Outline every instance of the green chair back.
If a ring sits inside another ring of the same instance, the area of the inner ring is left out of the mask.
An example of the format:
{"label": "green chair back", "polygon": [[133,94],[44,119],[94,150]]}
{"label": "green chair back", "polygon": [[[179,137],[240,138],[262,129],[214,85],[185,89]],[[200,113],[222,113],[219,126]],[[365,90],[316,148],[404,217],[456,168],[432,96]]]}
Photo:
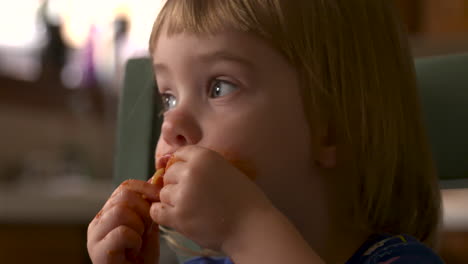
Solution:
{"label": "green chair back", "polygon": [[416,60],[416,68],[426,127],[428,131],[429,138],[441,183],[441,188],[468,188],[468,54],[424,58]]}
{"label": "green chair back", "polygon": [[155,84],[151,61],[147,58],[131,59],[127,64],[123,88],[121,92],[118,115],[116,153],[114,162],[114,175],[113,179],[115,186],[127,179],[135,179],[144,180],[148,179],[154,170],[154,149],[157,137],[160,133],[158,124],[159,120],[156,111],[157,104],[155,102]]}

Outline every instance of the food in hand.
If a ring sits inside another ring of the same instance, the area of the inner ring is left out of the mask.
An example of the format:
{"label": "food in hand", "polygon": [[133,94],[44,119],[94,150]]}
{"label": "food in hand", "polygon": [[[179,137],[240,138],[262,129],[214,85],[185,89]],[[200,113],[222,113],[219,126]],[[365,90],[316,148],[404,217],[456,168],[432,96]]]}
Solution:
{"label": "food in hand", "polygon": [[164,184],[163,185],[163,180],[164,174],[173,164],[181,160],[172,154],[167,154],[159,158],[157,165],[157,169],[151,181],[151,183],[157,185],[157,186],[162,188]]}
{"label": "food in hand", "polygon": [[153,176],[152,181],[151,179],[151,184],[154,184],[160,187],[164,186],[163,185],[163,176],[165,172],[165,168],[159,168],[155,173]]}

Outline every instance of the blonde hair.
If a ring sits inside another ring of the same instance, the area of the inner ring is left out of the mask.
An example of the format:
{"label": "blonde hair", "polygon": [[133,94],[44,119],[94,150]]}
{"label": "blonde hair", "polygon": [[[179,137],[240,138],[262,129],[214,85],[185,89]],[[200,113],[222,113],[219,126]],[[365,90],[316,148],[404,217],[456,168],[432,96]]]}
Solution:
{"label": "blonde hair", "polygon": [[152,55],[158,37],[164,27],[169,35],[184,32],[199,34],[215,34],[227,29],[251,33],[267,42],[284,55],[300,76],[305,112],[312,130],[322,124],[332,128],[334,140],[337,146],[337,164],[342,173],[333,184],[348,196],[351,203],[349,207],[350,222],[366,231],[374,233],[410,234],[430,246],[435,245],[440,216],[440,193],[422,119],[413,62],[392,1],[383,0],[168,0],[162,10],[154,25],[150,41],[150,51]]}

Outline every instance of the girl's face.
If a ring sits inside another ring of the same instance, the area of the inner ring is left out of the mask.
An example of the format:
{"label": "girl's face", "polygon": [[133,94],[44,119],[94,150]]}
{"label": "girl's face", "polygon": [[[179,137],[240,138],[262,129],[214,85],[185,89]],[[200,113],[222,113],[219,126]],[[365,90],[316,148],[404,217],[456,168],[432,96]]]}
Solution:
{"label": "girl's face", "polygon": [[176,151],[180,147],[193,144],[208,148],[225,155],[229,160],[239,160],[249,165],[255,173],[254,177],[258,184],[275,204],[280,207],[288,206],[296,200],[293,190],[307,187],[311,182],[311,154],[310,129],[305,117],[300,93],[297,73],[284,57],[260,39],[247,33],[235,32],[224,32],[213,35],[198,35],[182,33],[171,36],[162,33],[157,41],[153,56],[153,60],[159,92],[162,97],[165,110],[161,133],[156,150],[156,157]]}

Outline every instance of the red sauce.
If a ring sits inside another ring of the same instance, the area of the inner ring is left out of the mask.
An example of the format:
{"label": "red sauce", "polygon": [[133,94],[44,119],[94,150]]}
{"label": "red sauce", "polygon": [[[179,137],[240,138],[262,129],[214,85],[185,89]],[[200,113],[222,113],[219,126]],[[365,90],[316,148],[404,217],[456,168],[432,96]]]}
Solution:
{"label": "red sauce", "polygon": [[95,217],[95,219],[100,219],[102,215],[103,211],[102,213],[102,210],[100,210]]}

